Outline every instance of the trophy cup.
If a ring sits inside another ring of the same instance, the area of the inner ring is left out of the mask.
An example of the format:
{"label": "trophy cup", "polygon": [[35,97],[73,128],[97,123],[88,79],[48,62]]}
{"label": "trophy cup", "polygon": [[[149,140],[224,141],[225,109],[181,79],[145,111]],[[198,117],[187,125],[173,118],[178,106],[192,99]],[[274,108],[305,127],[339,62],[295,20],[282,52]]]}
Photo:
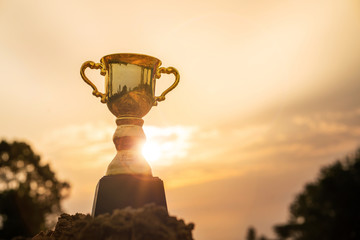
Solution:
{"label": "trophy cup", "polygon": [[[93,216],[105,213],[110,213],[115,209],[130,206],[136,208],[141,207],[148,203],[153,203],[166,207],[166,199],[162,180],[152,176],[151,168],[140,152],[145,140],[145,135],[142,128],[144,122],[142,118],[149,112],[152,106],[156,106],[158,102],[165,100],[165,95],[177,86],[180,77],[178,71],[172,67],[165,68],[161,67],[161,60],[150,56],[138,54],[111,54],[101,58],[100,63],[95,63],[91,61],[87,61],[81,66],[80,73],[84,81],[91,86],[93,90],[92,94],[100,98],[102,103],[106,103],[109,109],[116,117],[117,128],[113,136],[113,141],[117,150],[117,154],[108,166],[106,174],[98,183],[96,189],[92,213]],[[105,76],[105,93],[99,92],[96,86],[86,77],[85,72],[86,68],[95,69],[100,69],[100,74]],[[155,87],[156,79],[160,78],[162,73],[175,75],[175,82],[159,96],[155,96]]]}

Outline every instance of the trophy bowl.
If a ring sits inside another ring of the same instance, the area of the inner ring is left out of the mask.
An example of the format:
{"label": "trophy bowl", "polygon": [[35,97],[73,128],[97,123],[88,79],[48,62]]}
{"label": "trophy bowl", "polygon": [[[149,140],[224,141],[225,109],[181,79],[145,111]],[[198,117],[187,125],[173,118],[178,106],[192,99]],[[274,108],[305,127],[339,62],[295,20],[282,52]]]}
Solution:
{"label": "trophy bowl", "polygon": [[[132,54],[124,53],[122,54],[115,54],[107,55],[101,58],[100,63],[95,63],[91,61],[85,62],[81,69],[81,75],[86,83],[87,83],[94,89],[93,94],[98,97],[101,97],[101,102],[106,103],[109,109],[117,118],[132,117],[142,118],[149,112],[152,106],[157,105],[157,102],[165,100],[165,95],[174,88],[176,87],[179,81],[179,74],[176,69],[171,67],[167,68],[159,68],[162,62],[158,59],[150,56],[139,54]],[[105,93],[100,93],[95,86],[85,75],[85,70],[88,66],[93,69],[101,69],[101,74],[105,76]],[[173,73],[176,78],[174,83],[159,97],[155,97],[155,89],[156,79],[161,77],[161,73]]]}
{"label": "trophy bowl", "polygon": [[155,102],[155,91],[156,71],[161,64],[161,61],[150,56],[134,54],[113,54],[102,57],[101,61],[108,70],[105,77],[108,90],[107,97],[107,105],[110,111],[117,117],[136,117],[141,118],[148,113]]}

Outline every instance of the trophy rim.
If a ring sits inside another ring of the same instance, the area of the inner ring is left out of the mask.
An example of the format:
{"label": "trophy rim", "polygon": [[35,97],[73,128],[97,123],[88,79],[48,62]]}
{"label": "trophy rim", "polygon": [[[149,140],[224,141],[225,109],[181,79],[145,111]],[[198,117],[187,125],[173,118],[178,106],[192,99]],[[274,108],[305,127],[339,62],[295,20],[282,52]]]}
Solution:
{"label": "trophy rim", "polygon": [[100,61],[106,65],[107,68],[109,62],[121,62],[125,63],[138,65],[151,68],[155,67],[155,68],[159,67],[162,63],[159,59],[148,55],[135,53],[114,53],[116,54],[111,54],[103,56]]}

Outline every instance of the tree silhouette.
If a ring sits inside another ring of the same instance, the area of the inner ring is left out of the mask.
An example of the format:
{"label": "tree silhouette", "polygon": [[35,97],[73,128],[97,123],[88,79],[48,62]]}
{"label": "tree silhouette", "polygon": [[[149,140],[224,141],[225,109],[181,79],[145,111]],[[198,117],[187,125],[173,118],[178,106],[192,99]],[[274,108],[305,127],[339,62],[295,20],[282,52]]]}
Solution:
{"label": "tree silhouette", "polygon": [[247,232],[246,239],[247,240],[256,240],[256,232],[255,228],[251,227],[249,227]]}
{"label": "tree silhouette", "polygon": [[50,219],[61,212],[61,208],[60,203],[68,194],[70,186],[67,182],[62,182],[58,180],[48,164],[44,165],[40,164],[40,157],[33,152],[30,146],[23,142],[17,142],[9,143],[5,141],[1,141],[0,146],[0,239],[10,239],[16,236],[32,237],[41,230],[45,229],[46,225]]}
{"label": "tree silhouette", "polygon": [[322,169],[318,178],[315,182],[307,184],[303,192],[298,195],[290,207],[290,218],[286,224],[274,226],[275,233],[282,239],[303,240],[360,240],[360,148],[351,156],[347,157],[341,161],[337,161],[333,164]]}
{"label": "tree silhouette", "polygon": [[253,227],[249,227],[247,231],[246,238],[246,240],[267,240],[266,236],[263,235],[259,237],[257,237],[256,229]]}

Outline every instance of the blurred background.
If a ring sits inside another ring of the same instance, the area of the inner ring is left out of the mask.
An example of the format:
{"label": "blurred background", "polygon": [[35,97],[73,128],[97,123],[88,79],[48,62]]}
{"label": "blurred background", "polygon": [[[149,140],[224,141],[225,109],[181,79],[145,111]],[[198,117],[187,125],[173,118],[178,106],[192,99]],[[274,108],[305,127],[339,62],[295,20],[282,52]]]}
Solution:
{"label": "blurred background", "polygon": [[[152,167],[153,174],[164,180],[169,213],[195,223],[194,237],[199,240],[242,239],[249,226],[255,226],[258,231],[271,237],[273,224],[288,220],[288,206],[306,182],[314,180],[319,169],[359,147],[360,123],[360,2],[356,0],[254,1],[246,0],[200,1],[91,1],[0,0],[0,106],[1,112],[0,137],[9,141],[26,141],[56,172],[58,177],[71,183],[71,195],[64,201],[63,208],[66,213],[90,213],[97,182],[104,174],[116,151],[112,142],[112,135],[116,129],[115,118],[100,100],[91,95],[92,89],[80,78],[79,69],[83,62],[90,60],[97,62],[105,55],[115,53],[141,53],[160,58],[164,67],[173,66],[179,70],[181,77],[179,86],[167,95],[167,99],[152,109],[144,119],[147,141],[143,152]],[[104,80],[97,70],[87,70],[87,74],[103,92]],[[158,95],[172,83],[173,75],[158,79],[156,90]]]}

